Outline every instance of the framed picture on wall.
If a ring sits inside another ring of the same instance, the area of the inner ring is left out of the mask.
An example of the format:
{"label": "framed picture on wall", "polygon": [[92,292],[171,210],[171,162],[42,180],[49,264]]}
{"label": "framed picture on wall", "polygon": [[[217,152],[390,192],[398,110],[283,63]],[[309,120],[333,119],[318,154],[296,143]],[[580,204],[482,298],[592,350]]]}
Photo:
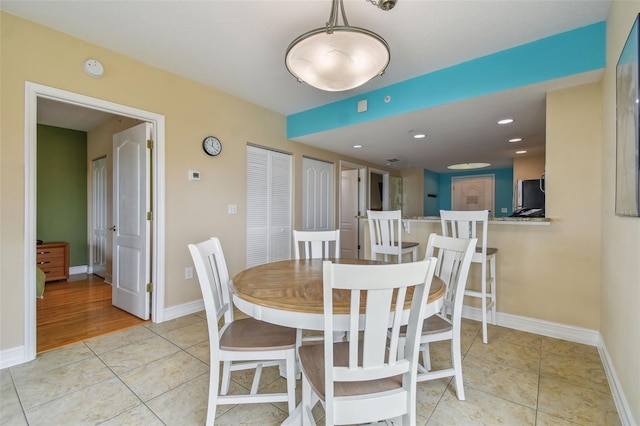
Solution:
{"label": "framed picture on wall", "polygon": [[640,126],[639,101],[640,97],[639,86],[639,45],[639,14],[636,18],[622,51],[616,67],[616,184],[615,213],[619,216],[640,216]]}

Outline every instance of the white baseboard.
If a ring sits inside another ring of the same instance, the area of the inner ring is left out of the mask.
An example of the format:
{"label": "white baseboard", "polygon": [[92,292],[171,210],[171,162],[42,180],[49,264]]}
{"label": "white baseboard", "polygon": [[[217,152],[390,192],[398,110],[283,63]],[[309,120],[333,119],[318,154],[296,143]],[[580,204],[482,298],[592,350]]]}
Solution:
{"label": "white baseboard", "polygon": [[[561,324],[543,320],[498,312],[497,315],[497,325],[541,335],[594,346],[600,345],[600,335],[599,331]],[[481,321],[481,309],[472,307],[464,306],[462,316],[471,320]]]}
{"label": "white baseboard", "polygon": [[0,369],[11,367],[16,365],[21,364],[27,361],[26,359],[25,346],[18,347],[0,351]]}
{"label": "white baseboard", "polygon": [[619,383],[617,375],[611,359],[604,342],[602,340],[598,346],[599,353],[601,358],[610,387],[611,391],[621,422],[623,426],[633,426],[637,425],[633,417],[633,414],[629,406],[623,390]]}
{"label": "white baseboard", "polygon": [[164,309],[164,320],[163,322],[202,311],[204,310],[204,301],[201,299],[196,301],[190,302],[180,305]]}
{"label": "white baseboard", "polygon": [[88,273],[88,266],[86,265],[82,265],[78,266],[73,266],[69,267],[69,275],[85,274]]}

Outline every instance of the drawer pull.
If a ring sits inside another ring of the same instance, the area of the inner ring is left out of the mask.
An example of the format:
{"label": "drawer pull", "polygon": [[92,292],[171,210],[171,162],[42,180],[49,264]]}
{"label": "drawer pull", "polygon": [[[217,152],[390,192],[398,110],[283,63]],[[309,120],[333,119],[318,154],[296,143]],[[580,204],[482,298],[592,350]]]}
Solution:
{"label": "drawer pull", "polygon": [[41,261],[37,263],[41,265],[43,264],[47,264],[51,262],[49,261]]}
{"label": "drawer pull", "polygon": [[45,254],[49,254],[52,252],[48,251],[40,251],[42,252],[38,252],[37,254],[42,254],[40,255]]}

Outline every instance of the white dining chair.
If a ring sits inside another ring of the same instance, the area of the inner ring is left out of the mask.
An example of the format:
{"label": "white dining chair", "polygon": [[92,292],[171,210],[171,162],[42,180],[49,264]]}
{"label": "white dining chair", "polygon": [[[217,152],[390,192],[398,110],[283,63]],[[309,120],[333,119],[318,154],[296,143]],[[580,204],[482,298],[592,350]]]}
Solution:
{"label": "white dining chair", "polygon": [[369,224],[370,240],[370,253],[371,259],[376,260],[378,253],[382,255],[385,262],[389,261],[389,255],[393,255],[397,257],[397,263],[402,263],[402,258],[404,254],[411,253],[413,262],[417,260],[417,251],[419,244],[416,242],[407,242],[402,240],[402,219],[400,210],[388,211],[377,211],[367,210],[367,216]]}
{"label": "white dining chair", "polygon": [[[300,231],[294,230],[293,233],[295,259],[319,259],[340,258],[340,230],[322,231]],[[303,335],[303,329],[297,329],[297,335],[298,347],[304,342],[315,341],[322,341],[324,337],[323,333],[309,334]],[[344,340],[345,337],[343,332],[337,332],[334,336],[334,341]]]}
{"label": "white dining chair", "polygon": [[340,230],[320,231],[301,231],[293,230],[294,250],[295,259],[317,259],[340,258]]}
{"label": "white dining chair", "polygon": [[[416,380],[420,331],[427,306],[427,300],[437,259],[430,259],[402,264],[367,265],[341,264],[325,261],[323,267],[324,332],[334,332],[333,292],[337,290],[346,292],[350,298],[350,310],[346,324],[351,336],[361,335],[362,339],[352,339],[346,342],[335,343],[325,340],[323,345],[306,345],[299,348],[299,356],[302,373],[302,415],[303,425],[315,425],[312,410],[319,400],[325,408],[325,425],[344,424],[359,424],[400,417],[404,425],[416,425]],[[405,313],[405,299],[413,291],[406,329],[406,343],[402,358],[398,356],[400,331]],[[361,313],[361,303],[366,297],[365,310]],[[388,329],[391,336],[387,340]]]}
{"label": "white dining chair", "polygon": [[[296,333],[295,329],[276,325],[251,318],[235,320],[228,286],[229,276],[224,256],[219,239],[215,237],[199,243],[187,245],[193,260],[203,296],[207,320],[210,350],[210,373],[206,425],[213,425],[215,421],[216,408],[218,404],[233,404],[287,402],[290,414],[295,408],[295,359]],[[258,393],[259,384],[263,367],[284,365],[287,373],[287,393]],[[249,394],[228,395],[231,371],[255,369],[254,379]],[[219,384],[219,366],[221,362],[223,367],[221,384]],[[219,320],[224,317],[223,324],[218,328]]]}
{"label": "white dining chair", "polygon": [[461,238],[478,238],[478,244],[472,258],[472,263],[481,264],[480,290],[467,288],[465,295],[480,299],[481,305],[482,331],[483,343],[488,343],[487,325],[489,314],[492,325],[496,325],[497,299],[496,257],[498,249],[487,247],[488,231],[488,210],[474,211],[453,211],[441,210],[440,214],[443,235]]}
{"label": "white dining chair", "polygon": [[[462,370],[461,341],[461,318],[464,294],[472,258],[477,242],[477,238],[465,239],[442,236],[432,233],[427,242],[426,257],[434,257],[438,259],[434,275],[445,283],[446,289],[443,306],[440,313],[426,318],[423,323],[420,345],[422,353],[423,364],[418,366],[417,382],[454,376],[457,396],[460,401],[465,399]],[[429,343],[440,341],[451,340],[451,367],[433,371],[430,360]]]}

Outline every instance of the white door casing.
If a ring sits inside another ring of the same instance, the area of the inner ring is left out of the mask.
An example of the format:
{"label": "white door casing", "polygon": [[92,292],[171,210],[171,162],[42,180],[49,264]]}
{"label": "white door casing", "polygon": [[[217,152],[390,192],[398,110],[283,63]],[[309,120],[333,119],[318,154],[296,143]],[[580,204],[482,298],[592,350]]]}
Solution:
{"label": "white door casing", "polygon": [[147,218],[147,212],[151,212],[150,199],[150,151],[147,147],[147,140],[151,140],[151,124],[143,123],[113,135],[113,254],[112,301],[113,305],[145,320],[149,319],[149,293],[146,286],[150,281],[150,222]]}
{"label": "white door casing", "polygon": [[165,320],[164,298],[165,222],[164,212],[165,196],[165,148],[165,119],[163,115],[35,83],[26,81],[25,86],[24,155],[25,160],[24,175],[24,238],[23,242],[24,254],[24,301],[25,305],[23,322],[24,350],[18,352],[10,359],[2,360],[0,369],[35,359],[36,355],[36,272],[33,266],[36,261],[36,253],[33,249],[33,243],[36,239],[36,195],[37,107],[39,98],[44,98],[145,121],[152,123],[154,132],[153,167],[153,207],[154,215],[153,226],[154,234],[152,255],[154,291],[152,297],[153,322],[159,323]]}
{"label": "white door casing", "polygon": [[320,231],[333,230],[333,192],[333,179],[334,173],[333,168],[333,164],[323,161],[304,157],[302,164],[303,181],[302,228],[303,231]]}
{"label": "white door casing", "polygon": [[93,189],[92,194],[93,203],[92,214],[92,238],[91,251],[92,255],[91,260],[91,272],[105,279],[107,251],[107,183],[107,179],[106,156],[92,161],[92,185]]}

